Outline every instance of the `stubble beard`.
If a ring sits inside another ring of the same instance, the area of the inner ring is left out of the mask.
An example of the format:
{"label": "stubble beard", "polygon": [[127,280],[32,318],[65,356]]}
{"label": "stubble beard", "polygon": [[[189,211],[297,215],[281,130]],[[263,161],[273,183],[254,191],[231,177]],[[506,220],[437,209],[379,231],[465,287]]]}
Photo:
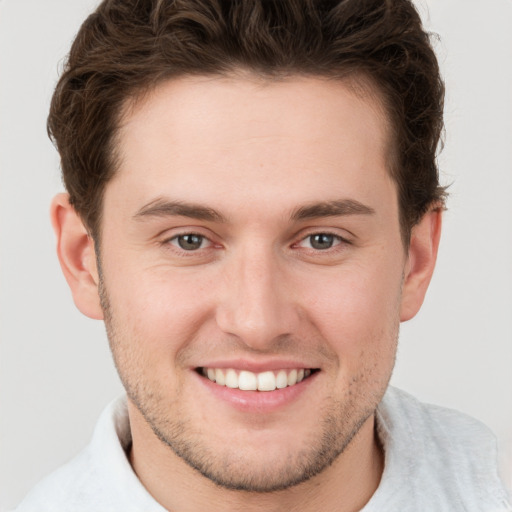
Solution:
{"label": "stubble beard", "polygon": [[[307,481],[323,472],[343,453],[368,419],[373,415],[387,388],[389,379],[369,395],[358,391],[359,379],[368,379],[372,376],[363,374],[352,383],[341,401],[330,397],[325,401],[331,405],[323,409],[320,422],[321,427],[283,460],[267,462],[257,467],[227,448],[223,453],[213,453],[209,446],[211,438],[207,426],[201,431],[181,414],[182,407],[178,399],[170,400],[162,394],[157,382],[152,382],[143,376],[138,369],[136,353],[125,347],[119,333],[100,269],[99,291],[107,334],[115,365],[128,397],[138,410],[159,440],[189,466],[215,484],[226,489],[249,492],[267,493],[285,490]],[[395,337],[399,339],[397,327]]]}

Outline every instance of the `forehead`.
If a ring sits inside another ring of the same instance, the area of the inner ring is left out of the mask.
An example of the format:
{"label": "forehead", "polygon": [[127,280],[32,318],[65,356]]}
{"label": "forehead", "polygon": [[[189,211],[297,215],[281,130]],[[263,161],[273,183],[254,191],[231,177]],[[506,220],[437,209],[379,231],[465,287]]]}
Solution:
{"label": "forehead", "polygon": [[[291,76],[279,79],[271,79],[250,74],[221,76],[187,76],[163,82],[150,91],[129,99],[124,106],[120,130],[121,138],[136,130],[154,127],[156,123],[164,124],[178,141],[179,134],[188,140],[201,137],[207,132],[208,138],[201,141],[214,144],[226,136],[231,136],[234,143],[245,136],[284,135],[300,139],[309,132],[310,136],[315,132],[324,136],[326,131],[336,127],[352,129],[355,137],[361,135],[361,129],[367,134],[377,127],[383,145],[388,137],[388,118],[376,86],[362,76],[339,80],[316,77]],[[209,131],[213,120],[219,130]]]}
{"label": "forehead", "polygon": [[389,138],[386,117],[376,94],[351,82],[298,77],[272,81],[249,77],[185,77],[163,83],[146,95],[126,106],[118,137],[120,167],[112,183],[141,202],[166,193],[200,202],[221,201],[223,197],[243,202],[244,197],[286,205],[286,198],[295,203],[321,199],[335,185],[340,190],[332,191],[336,199],[350,193],[354,187],[371,192],[379,181],[390,180],[387,170]]}

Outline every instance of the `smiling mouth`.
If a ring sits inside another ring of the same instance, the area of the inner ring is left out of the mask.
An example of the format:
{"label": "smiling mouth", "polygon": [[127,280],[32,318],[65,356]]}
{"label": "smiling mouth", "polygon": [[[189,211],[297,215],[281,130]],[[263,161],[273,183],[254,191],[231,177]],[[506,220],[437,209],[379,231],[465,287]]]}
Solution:
{"label": "smiling mouth", "polygon": [[198,373],[220,386],[225,386],[234,389],[238,389],[246,391],[273,391],[296,385],[309,377],[314,373],[318,371],[317,369],[284,369],[276,371],[266,371],[258,373],[254,373],[246,370],[238,371],[234,369],[226,369],[201,367],[197,369]]}

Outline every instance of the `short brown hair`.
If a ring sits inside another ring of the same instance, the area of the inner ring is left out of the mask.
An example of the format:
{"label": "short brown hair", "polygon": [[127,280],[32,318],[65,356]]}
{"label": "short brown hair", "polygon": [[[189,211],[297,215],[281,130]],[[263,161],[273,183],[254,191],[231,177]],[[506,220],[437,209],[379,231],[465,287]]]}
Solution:
{"label": "short brown hair", "polygon": [[397,184],[403,239],[408,244],[411,229],[432,205],[443,201],[445,191],[439,184],[436,153],[443,126],[444,87],[429,36],[423,28],[417,11],[410,0],[104,0],[82,25],[74,42],[52,100],[47,129],[60,153],[63,178],[72,204],[93,236],[99,236],[104,188],[116,171],[115,138],[123,107],[129,99],[134,98],[165,80],[185,75],[224,75],[240,69],[273,78],[302,75],[332,78],[361,77],[375,86],[389,116],[393,145],[390,172]]}

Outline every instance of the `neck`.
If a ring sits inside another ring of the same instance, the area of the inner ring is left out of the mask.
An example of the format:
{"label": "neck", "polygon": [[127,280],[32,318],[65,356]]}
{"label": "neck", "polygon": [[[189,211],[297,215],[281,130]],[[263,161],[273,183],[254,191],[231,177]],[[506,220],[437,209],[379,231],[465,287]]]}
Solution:
{"label": "neck", "polygon": [[272,512],[285,510],[307,512],[316,512],[320,510],[330,510],[338,512],[354,512],[360,510],[367,503],[378,487],[384,466],[383,452],[375,432],[375,421],[373,415],[368,419],[345,450],[332,465],[308,481],[285,490],[268,493],[254,493],[242,491],[236,491],[219,487],[190,467],[155,436],[138,411],[130,403],[129,408],[133,442],[130,454],[130,462],[139,479],[155,500],[168,510],[174,512],[191,512],[199,510],[208,510],[212,512],[230,512],[234,511],[255,512],[259,511]]}

